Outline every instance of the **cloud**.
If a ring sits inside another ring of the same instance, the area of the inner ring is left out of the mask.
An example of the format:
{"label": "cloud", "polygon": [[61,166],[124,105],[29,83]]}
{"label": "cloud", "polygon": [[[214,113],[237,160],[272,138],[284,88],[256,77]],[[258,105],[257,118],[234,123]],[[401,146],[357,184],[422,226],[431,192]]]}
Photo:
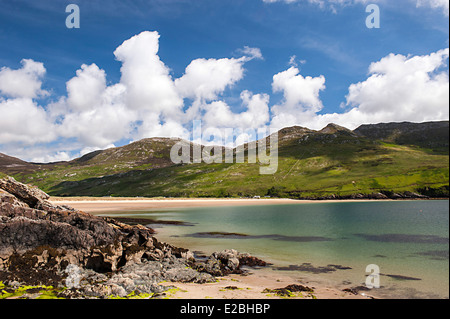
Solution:
{"label": "cloud", "polygon": [[364,123],[392,122],[405,121],[417,122],[441,120],[449,120],[449,75],[446,66],[449,56],[449,48],[422,56],[406,56],[398,54],[391,54],[370,65],[367,79],[359,83],[351,84],[344,105],[348,108],[347,112],[319,114],[323,107],[319,94],[325,87],[325,76],[315,78],[302,76],[297,68],[293,67],[274,76],[272,86],[274,92],[282,92],[284,97],[282,102],[272,107],[272,116],[271,126],[279,128],[294,125],[299,125],[314,129],[320,129],[330,123],[335,123],[353,129]]}
{"label": "cloud", "polygon": [[76,76],[69,80],[66,85],[68,94],[67,98],[60,101],[49,108],[54,118],[60,115],[61,123],[56,130],[59,136],[70,139],[74,137],[86,147],[90,147],[103,148],[118,140],[129,137],[132,124],[137,118],[136,112],[128,107],[125,103],[125,95],[127,88],[121,83],[109,86],[106,85],[106,73],[93,64],[88,66],[84,65],[76,72]]}
{"label": "cloud", "polygon": [[47,71],[43,64],[30,59],[23,59],[21,62],[21,68],[14,70],[6,67],[0,68],[0,144],[7,143],[20,143],[25,145],[29,145],[42,142],[48,142],[55,138],[54,127],[46,110],[37,104],[33,99],[47,95],[49,93],[42,89],[42,79]]}
{"label": "cloud", "polygon": [[48,115],[45,110],[29,98],[16,98],[14,99],[0,100],[0,144],[7,143],[21,143],[27,145],[43,142],[51,142],[56,136],[54,130],[54,125],[50,121]]}
{"label": "cloud", "polygon": [[272,86],[274,93],[283,92],[284,99],[281,103],[273,106],[272,109],[273,117],[271,126],[280,128],[300,123],[305,117],[309,117],[314,114],[322,110],[323,106],[319,96],[320,92],[325,89],[325,77],[321,75],[320,77],[301,76],[299,68],[292,67],[287,70],[279,73],[274,76]]}
{"label": "cloud", "polygon": [[181,77],[173,79],[168,68],[159,57],[159,33],[145,31],[127,40],[115,50],[114,54],[122,64],[120,82],[108,84],[106,72],[94,64],[89,65],[83,64],[66,84],[67,95],[58,97],[52,103],[42,106],[35,100],[49,93],[41,89],[46,70],[42,63],[23,59],[20,69],[1,68],[0,73],[0,148],[2,152],[28,160],[43,161],[64,160],[97,149],[103,149],[128,141],[151,137],[178,137],[189,139],[193,120],[202,120],[204,127],[221,128],[279,128],[296,125],[319,129],[332,122],[351,128],[367,123],[398,121],[409,121],[446,120],[449,116],[448,106],[449,76],[446,66],[449,55],[449,48],[422,56],[406,56],[398,54],[391,54],[369,65],[367,78],[349,86],[348,93],[343,104],[347,109],[341,113],[326,114],[320,95],[326,88],[326,79],[324,75],[314,77],[303,74],[297,66],[298,61],[295,56],[291,56],[289,69],[275,74],[272,80],[272,92],[283,96],[281,100],[270,106],[270,96],[266,93],[253,93],[247,90],[241,90],[239,112],[225,101],[226,90],[236,85],[245,76],[245,63],[253,59],[262,59],[261,51],[257,48],[245,47],[240,50],[242,57],[214,59],[198,58],[189,63]]}
{"label": "cloud", "polygon": [[31,161],[35,163],[47,163],[51,162],[53,163],[55,162],[68,161],[72,159],[71,155],[68,152],[60,151],[53,154],[48,154],[40,155],[37,157],[33,157]]}
{"label": "cloud", "polygon": [[408,57],[403,55],[391,54],[377,62],[371,64],[369,71],[370,76],[366,81],[351,85],[347,97],[347,105],[357,107],[357,112],[365,115],[365,121],[376,118],[393,121],[404,120],[419,121],[448,118],[449,94],[449,79],[447,70],[440,70],[445,64],[449,56],[449,49],[444,49],[429,55]]}
{"label": "cloud", "polygon": [[305,64],[308,62],[305,60],[298,60],[296,55],[294,55],[290,57],[288,64],[289,66],[297,68],[299,64]]}
{"label": "cloud", "polygon": [[444,15],[449,16],[449,0],[417,0],[417,2],[416,6],[419,7],[426,6],[435,9],[442,9],[444,14]]}
{"label": "cloud", "polygon": [[68,97],[67,102],[70,109],[77,111],[84,111],[96,108],[101,101],[102,95],[106,89],[106,75],[104,71],[99,69],[97,65],[93,64],[90,66],[83,64],[80,69],[76,71],[76,77],[73,78],[66,83]]}
{"label": "cloud", "polygon": [[159,49],[159,33],[145,31],[125,41],[114,52],[117,59],[122,62],[120,83],[106,86],[106,73],[95,65],[82,65],[81,69],[76,72],[76,76],[67,82],[68,98],[51,107],[54,117],[61,116],[62,120],[59,130],[60,135],[66,138],[76,137],[81,142],[85,149],[96,149],[108,147],[123,139],[136,139],[155,136],[185,136],[181,123],[183,114],[182,110],[183,104],[182,98],[176,90],[175,85],[169,73],[170,69],[162,62],[157,54]]}
{"label": "cloud", "polygon": [[409,56],[390,54],[379,61],[371,64],[369,68],[369,77],[364,81],[353,84],[349,87],[349,92],[346,98],[346,106],[352,108],[344,113],[323,114],[303,120],[302,123],[312,128],[320,128],[331,122],[353,129],[364,123],[394,122],[403,121],[419,122],[441,120],[449,120],[449,75],[446,66],[449,56],[449,48],[423,56]]}
{"label": "cloud", "polygon": [[[262,59],[261,49],[246,46],[239,50],[243,57],[237,58],[207,59],[203,58],[193,60],[186,68],[184,75],[176,80],[171,77],[169,68],[161,60],[158,54],[160,36],[158,32],[145,31],[123,42],[114,52],[116,59],[122,63],[120,83],[108,84],[106,72],[94,64],[89,65],[83,64],[66,84],[67,96],[61,96],[44,107],[40,106],[33,100],[48,93],[41,88],[45,70],[43,63],[23,59],[21,68],[16,70],[4,68],[0,72],[0,109],[2,113],[0,138],[1,148],[10,151],[12,143],[20,143],[24,152],[30,154],[27,158],[40,161],[66,159],[68,155],[81,155],[86,151],[110,147],[119,141],[127,140],[136,140],[148,137],[177,137],[189,138],[189,121],[202,118],[207,112],[209,125],[222,126],[226,118],[213,115],[214,111],[223,111],[222,115],[234,119],[227,124],[233,125],[237,121],[245,126],[257,124],[264,125],[268,120],[268,96],[255,94],[245,91],[241,94],[242,106],[247,110],[236,115],[220,98],[226,89],[231,87],[244,77],[244,63],[254,59]],[[64,149],[56,149],[36,144],[36,150],[52,152],[41,156],[25,144],[50,143],[64,144]],[[191,101],[191,105],[186,107],[185,102]],[[24,122],[25,128],[16,124]],[[23,154],[19,150],[14,154]]]}
{"label": "cloud", "polygon": [[246,111],[239,113],[234,113],[226,103],[222,101],[216,101],[205,106],[206,112],[202,118],[206,127],[227,128],[240,128],[244,129],[249,128],[254,128],[254,129],[263,127],[269,122],[269,96],[266,94],[254,94],[251,92],[246,90],[241,93],[240,98],[241,98],[243,107],[245,107]]}
{"label": "cloud", "polygon": [[49,113],[33,99],[48,95],[48,92],[42,89],[42,79],[46,72],[43,64],[30,59],[23,59],[21,62],[21,68],[13,70],[4,66],[0,71],[0,145],[4,149],[10,150],[12,155],[19,153],[21,148],[30,148],[40,143],[48,143],[52,141],[56,138],[55,125]]}
{"label": "cloud", "polygon": [[85,112],[77,113],[70,113],[66,115],[63,122],[59,127],[58,132],[61,137],[69,138],[75,138],[86,147],[105,148],[113,142],[131,137],[132,124],[135,119],[134,114],[128,110],[124,105],[110,105],[104,104],[101,108]]}
{"label": "cloud", "polygon": [[45,75],[46,71],[43,64],[39,62],[36,62],[30,59],[23,59],[21,62],[22,68],[15,70],[11,70],[10,68],[4,67],[0,69],[0,93],[3,95],[14,98],[35,98],[39,96],[43,96],[49,93],[41,89],[42,84],[41,79]]}
{"label": "cloud", "polygon": [[189,131],[184,127],[182,122],[177,121],[173,119],[167,119],[162,123],[158,114],[148,112],[150,113],[144,113],[142,116],[143,121],[139,125],[137,129],[137,133],[133,135],[133,139],[138,140],[143,138],[158,137],[178,137],[186,139],[189,139]]}
{"label": "cloud", "polygon": [[[187,67],[183,76],[175,80],[175,87],[182,98],[192,99],[192,103],[186,111],[184,119],[186,122],[194,120],[198,120],[202,118],[202,111],[209,110],[214,106],[223,111],[225,109],[231,112],[229,108],[224,102],[220,102],[209,104],[212,101],[218,100],[220,95],[228,88],[232,87],[244,77],[244,63],[251,59],[247,56],[239,58],[205,59],[197,59],[191,62]],[[253,56],[258,56],[257,49],[251,49]],[[209,122],[214,118],[218,119],[218,117],[209,116]]]}
{"label": "cloud", "polygon": [[243,65],[245,61],[245,58],[241,58],[237,59],[233,58],[225,58],[221,59],[197,59],[191,62],[187,67],[184,75],[180,78],[175,80],[175,85],[178,91],[183,98],[187,98],[205,101],[210,101],[218,98],[219,94],[223,93],[226,88],[231,86],[243,78],[244,72]]}
{"label": "cloud", "polygon": [[243,47],[245,48],[239,50],[243,55],[247,57],[247,60],[258,59],[262,60],[263,58],[264,60],[261,50],[258,48],[252,48],[248,46]]}
{"label": "cloud", "polygon": [[183,101],[178,94],[170,74],[170,70],[160,59],[158,55],[159,47],[159,40],[160,36],[158,32],[153,32],[145,31],[127,40],[115,50],[114,54],[118,61],[122,62],[121,75],[121,83],[126,86],[126,102],[128,107],[138,110],[147,110],[156,113],[160,113],[171,116],[180,111],[183,105]]}

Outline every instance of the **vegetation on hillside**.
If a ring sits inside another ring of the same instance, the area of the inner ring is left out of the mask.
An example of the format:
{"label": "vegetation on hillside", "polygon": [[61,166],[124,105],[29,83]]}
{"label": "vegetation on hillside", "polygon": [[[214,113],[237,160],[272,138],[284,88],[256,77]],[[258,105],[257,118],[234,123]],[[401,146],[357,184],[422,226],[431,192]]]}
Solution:
{"label": "vegetation on hillside", "polygon": [[[279,132],[279,160],[277,172],[273,175],[261,175],[259,169],[262,164],[243,163],[239,164],[192,164],[172,165],[169,156],[171,147],[175,142],[169,139],[148,139],[119,148],[89,154],[74,161],[42,166],[32,172],[28,171],[13,174],[19,181],[35,184],[52,195],[61,196],[186,197],[248,197],[261,196],[299,198],[343,198],[361,194],[381,193],[391,198],[401,195],[415,193],[433,197],[449,197],[449,168],[448,141],[442,140],[442,130],[438,130],[440,141],[431,143],[429,149],[422,138],[420,145],[401,145],[385,139],[374,139],[334,125],[330,125],[321,131],[314,131],[298,127],[287,128]],[[407,139],[407,133],[399,134],[397,129],[397,136]],[[367,135],[372,132],[366,128]],[[437,131],[432,127],[431,132]]]}

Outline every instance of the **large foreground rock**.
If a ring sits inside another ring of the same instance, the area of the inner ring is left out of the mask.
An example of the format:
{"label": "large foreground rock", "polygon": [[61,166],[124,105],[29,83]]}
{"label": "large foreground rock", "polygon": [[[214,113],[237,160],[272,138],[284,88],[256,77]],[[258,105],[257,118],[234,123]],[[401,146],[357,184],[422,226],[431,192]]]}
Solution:
{"label": "large foreground rock", "polygon": [[108,219],[98,217],[63,206],[55,206],[47,201],[48,195],[38,190],[17,182],[11,178],[0,180],[0,186],[3,190],[0,196],[0,270],[11,266],[10,255],[22,255],[33,251],[40,252],[45,247],[58,257],[58,264],[66,265],[72,263],[101,272],[115,271],[120,264],[124,264],[146,248],[150,249],[154,248],[155,242],[151,229],[141,226],[130,226]]}

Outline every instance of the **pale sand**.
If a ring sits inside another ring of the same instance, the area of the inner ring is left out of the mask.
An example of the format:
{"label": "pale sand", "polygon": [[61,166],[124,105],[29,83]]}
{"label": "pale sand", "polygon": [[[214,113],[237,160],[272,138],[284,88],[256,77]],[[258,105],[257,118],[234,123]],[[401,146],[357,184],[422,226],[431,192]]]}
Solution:
{"label": "pale sand", "polygon": [[264,205],[277,205],[296,204],[314,201],[299,201],[288,199],[130,199],[109,199],[99,198],[95,199],[85,198],[68,199],[60,198],[52,198],[49,200],[58,205],[67,205],[86,212],[92,213],[118,211],[131,210],[129,211],[137,210],[179,208],[206,207],[229,206],[241,206]]}
{"label": "pale sand", "polygon": [[[295,277],[284,274],[277,274],[269,270],[259,269],[246,276],[238,275],[230,275],[222,278],[218,278],[218,282],[214,283],[201,284],[185,283],[174,283],[166,282],[161,284],[168,286],[174,286],[178,288],[167,293],[167,297],[177,299],[285,299],[283,298],[296,299],[370,299],[370,295],[364,295],[360,294],[356,295],[346,292],[334,287],[329,287],[325,285],[312,282],[304,282]],[[264,292],[265,288],[272,289],[283,288],[292,284],[297,284],[313,288],[314,292],[311,294],[306,292],[296,293],[291,297],[285,297],[279,296],[273,293]],[[225,289],[230,286],[239,288],[234,290]]]}

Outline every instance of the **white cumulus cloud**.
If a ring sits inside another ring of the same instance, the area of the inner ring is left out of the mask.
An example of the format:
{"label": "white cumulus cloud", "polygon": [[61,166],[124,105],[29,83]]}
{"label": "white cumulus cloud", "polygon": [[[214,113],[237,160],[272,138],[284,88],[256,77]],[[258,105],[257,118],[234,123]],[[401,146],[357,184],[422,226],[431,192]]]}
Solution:
{"label": "white cumulus cloud", "polygon": [[106,86],[106,73],[93,64],[88,66],[84,65],[76,72],[76,76],[67,82],[67,87],[68,97],[59,101],[49,109],[61,117],[61,123],[57,129],[57,133],[64,138],[71,138],[76,137],[79,142],[86,147],[104,148],[116,141],[130,136],[131,123],[136,119],[136,115],[134,111],[129,109],[125,103],[125,97],[126,87],[120,83],[110,86]]}
{"label": "white cumulus cloud", "polygon": [[67,82],[66,84],[68,96],[67,102],[69,107],[73,110],[83,111],[93,109],[100,103],[103,94],[106,89],[106,73],[93,63],[92,65],[82,65],[80,69],[76,71],[76,76]]}
{"label": "white cumulus cloud", "polygon": [[271,126],[279,128],[299,124],[307,117],[309,117],[322,110],[323,105],[319,95],[321,91],[325,89],[325,76],[314,77],[301,75],[299,69],[293,66],[287,70],[279,73],[274,76],[272,86],[274,92],[283,92],[284,99],[281,103],[273,106],[271,110],[273,114]]}
{"label": "white cumulus cloud", "polygon": [[202,118],[206,127],[227,128],[239,128],[243,129],[250,128],[256,129],[257,128],[265,127],[269,120],[269,96],[266,94],[254,94],[249,91],[243,91],[240,96],[245,111],[241,113],[234,113],[231,109],[224,101],[215,101],[205,106],[206,112]]}
{"label": "white cumulus cloud", "polygon": [[0,144],[7,143],[22,143],[28,145],[43,142],[50,142],[56,137],[54,124],[51,122],[47,113],[42,107],[38,105],[30,98],[17,98],[0,101]]}
{"label": "white cumulus cloud", "polygon": [[419,122],[441,120],[449,120],[449,74],[446,66],[449,56],[449,48],[423,56],[406,56],[398,54],[391,54],[378,61],[371,64],[369,68],[369,77],[364,81],[350,85],[348,94],[346,98],[346,105],[352,108],[344,113],[322,114],[301,122],[312,128],[319,128],[331,122],[353,129],[364,123],[394,122],[403,121]]}
{"label": "white cumulus cloud", "polygon": [[64,160],[92,150],[112,147],[123,141],[152,137],[180,137],[189,139],[193,120],[203,120],[203,127],[244,129],[270,127],[279,129],[287,126],[300,125],[319,130],[331,122],[353,129],[364,123],[400,121],[414,121],[449,120],[449,74],[447,65],[449,56],[449,48],[421,56],[390,54],[371,64],[368,69],[367,78],[350,85],[343,104],[347,109],[341,113],[325,113],[320,94],[327,88],[325,75],[313,77],[302,73],[296,64],[305,62],[291,56],[289,68],[274,75],[272,81],[272,92],[283,97],[270,106],[270,95],[263,92],[255,93],[241,89],[239,105],[230,105],[233,98],[226,100],[225,96],[228,89],[234,87],[245,75],[245,64],[252,60],[263,59],[261,49],[246,46],[238,51],[242,56],[238,58],[199,58],[190,62],[181,77],[175,79],[171,76],[170,69],[159,57],[159,33],[145,31],[123,42],[113,53],[122,64],[120,82],[108,83],[106,72],[94,64],[89,65],[83,64],[66,83],[67,96],[53,97],[54,101],[46,105],[38,105],[39,98],[49,94],[41,88],[46,71],[42,63],[31,60],[22,60],[22,66],[15,70],[4,66],[0,71],[0,151],[27,160],[45,161]]}
{"label": "white cumulus cloud", "polygon": [[243,78],[244,72],[243,65],[246,59],[242,58],[237,59],[233,58],[224,58],[220,59],[197,59],[191,62],[187,67],[184,75],[180,78],[175,80],[175,84],[178,91],[182,97],[206,101],[210,101],[216,99],[226,88],[231,86]]}
{"label": "white cumulus cloud", "polygon": [[181,110],[183,104],[182,100],[176,91],[173,81],[170,75],[170,70],[160,59],[158,55],[159,47],[159,40],[160,36],[158,32],[153,32],[145,31],[127,40],[115,50],[114,54],[119,61],[122,62],[121,75],[121,83],[127,87],[126,97],[128,107],[139,110],[148,110],[154,112],[172,115]]}
{"label": "white cumulus cloud", "polygon": [[47,92],[41,89],[42,82],[41,79],[46,74],[46,70],[43,64],[44,63],[36,62],[30,59],[24,59],[21,61],[22,67],[16,71],[6,67],[0,68],[0,94],[15,98],[35,98],[47,94]]}

